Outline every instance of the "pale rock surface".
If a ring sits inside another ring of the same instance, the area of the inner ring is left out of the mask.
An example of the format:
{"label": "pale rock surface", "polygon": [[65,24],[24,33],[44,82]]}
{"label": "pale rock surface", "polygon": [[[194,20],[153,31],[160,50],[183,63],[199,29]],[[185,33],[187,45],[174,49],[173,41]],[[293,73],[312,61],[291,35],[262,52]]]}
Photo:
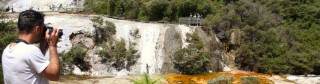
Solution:
{"label": "pale rock surface", "polygon": [[17,12],[21,12],[25,10],[31,9],[39,11],[53,11],[66,10],[64,9],[69,8],[82,7],[83,5],[85,0],[9,0],[9,1],[5,7],[5,8],[9,7],[11,12],[13,8],[13,11]]}

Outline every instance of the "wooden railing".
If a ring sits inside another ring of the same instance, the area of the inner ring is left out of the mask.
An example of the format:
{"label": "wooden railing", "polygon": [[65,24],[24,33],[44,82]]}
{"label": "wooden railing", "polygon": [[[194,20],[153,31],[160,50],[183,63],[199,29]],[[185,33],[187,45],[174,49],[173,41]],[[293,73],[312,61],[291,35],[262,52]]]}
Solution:
{"label": "wooden railing", "polygon": [[195,26],[202,26],[204,22],[204,19],[199,18],[195,17],[180,17],[179,20],[179,24],[183,24]]}
{"label": "wooden railing", "polygon": [[63,12],[72,13],[83,12],[83,9],[85,8],[81,7],[73,7],[71,8],[65,8],[65,10],[59,10],[59,12]]}

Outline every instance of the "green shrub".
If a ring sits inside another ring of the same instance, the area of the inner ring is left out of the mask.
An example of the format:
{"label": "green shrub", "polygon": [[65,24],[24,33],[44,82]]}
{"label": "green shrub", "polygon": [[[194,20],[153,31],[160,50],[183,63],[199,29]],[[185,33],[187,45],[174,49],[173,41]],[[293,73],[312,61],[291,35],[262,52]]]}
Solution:
{"label": "green shrub", "polygon": [[140,57],[138,51],[133,47],[135,46],[134,43],[129,44],[128,50],[126,47],[125,41],[123,40],[120,41],[111,41],[102,43],[101,46],[103,48],[100,52],[99,50],[99,57],[100,55],[103,59],[102,62],[112,66],[113,68],[114,66],[117,70],[121,70],[125,68],[128,70],[130,70],[130,67],[136,63],[138,58]]}
{"label": "green shrub", "polygon": [[86,71],[90,69],[89,67],[89,63],[84,60],[86,55],[87,50],[82,46],[80,45],[76,45],[72,47],[69,52],[65,53],[62,54],[63,66],[64,67],[66,67],[68,65],[75,65],[79,67],[81,71]]}
{"label": "green shrub", "polygon": [[0,83],[4,83],[3,76],[2,61],[1,62],[2,58],[1,59],[3,51],[3,50],[11,43],[15,41],[16,38],[17,40],[18,30],[16,23],[10,20],[10,21],[3,20],[9,17],[8,16],[0,12],[0,19],[4,21],[0,21]]}
{"label": "green shrub", "polygon": [[318,38],[320,36],[316,33],[320,33],[320,26],[318,22],[315,22],[318,15],[313,14],[320,9],[316,9],[320,5],[315,5],[320,3],[319,1],[315,1],[311,3],[307,1],[306,2],[285,0],[283,1],[270,1],[254,2],[242,1],[240,0],[239,3],[245,3],[243,4],[237,4],[240,6],[232,9],[236,11],[239,11],[239,13],[235,12],[235,15],[243,17],[243,20],[237,21],[234,23],[239,23],[243,25],[242,27],[235,24],[230,26],[236,26],[241,29],[242,33],[242,38],[239,56],[236,57],[236,61],[240,69],[266,73],[287,74],[285,73],[295,74],[299,74],[320,73],[316,65],[319,58],[319,44],[316,42],[320,42]]}
{"label": "green shrub", "polygon": [[124,17],[128,19],[137,19],[141,21],[159,21],[163,20],[168,21],[178,21],[179,17],[189,17],[190,14],[194,14],[199,13],[203,18],[207,16],[208,14],[215,13],[215,11],[222,3],[222,1],[202,0],[194,1],[196,0],[86,0],[84,10],[87,12],[102,14],[119,17]]}
{"label": "green shrub", "polygon": [[241,77],[240,80],[241,80],[241,84],[260,84],[260,79],[258,77],[252,76],[248,76],[246,77]]}
{"label": "green shrub", "polygon": [[74,59],[77,58],[84,59],[85,55],[86,55],[86,51],[83,47],[79,45],[76,45],[72,47],[69,52],[68,52],[64,54],[63,53],[62,59],[63,57],[63,62],[67,64],[73,64],[74,63]]}
{"label": "green shrub", "polygon": [[[13,42],[14,42],[18,35],[18,29],[16,23],[11,20],[7,21],[9,20],[2,20],[4,21],[0,21],[0,56],[2,56],[2,53],[5,48],[6,46],[7,48],[7,45]],[[8,17],[0,17],[0,19],[4,19]],[[0,13],[0,16],[7,16],[5,15]],[[1,59],[0,57],[0,61],[1,63]]]}
{"label": "green shrub", "polygon": [[160,80],[156,80],[150,77],[148,74],[144,73],[144,74],[140,76],[140,78],[132,80],[130,80],[134,83],[132,84],[162,84],[158,81]]}
{"label": "green shrub", "polygon": [[99,44],[112,38],[110,37],[116,33],[116,32],[114,23],[108,21],[104,21],[103,17],[99,16],[97,17],[96,17],[90,20],[94,23],[93,27],[95,28],[96,32],[95,43]]}
{"label": "green shrub", "polygon": [[0,56],[2,56],[2,52],[7,45],[14,41],[17,37],[18,32],[17,28],[18,29],[15,22],[11,21],[5,22],[7,21],[0,21],[0,53],[1,51]]}
{"label": "green shrub", "polygon": [[13,21],[5,22],[7,21],[0,21],[0,48],[1,54],[2,56],[2,52],[5,47],[16,39],[18,34],[18,29],[16,25]]}
{"label": "green shrub", "polygon": [[234,78],[230,76],[220,76],[214,79],[209,80],[207,84],[234,84],[232,83],[234,80]]}
{"label": "green shrub", "polygon": [[174,67],[182,73],[185,74],[198,74],[205,73],[209,70],[207,68],[209,64],[209,53],[204,51],[203,49],[204,45],[202,41],[200,41],[200,39],[196,33],[195,33],[191,35],[188,35],[187,41],[190,43],[187,48],[183,48],[178,50],[174,53],[173,58]]}
{"label": "green shrub", "polygon": [[97,16],[99,17],[96,17],[90,20],[95,24],[93,26],[95,27],[99,25],[103,25],[103,21],[104,21],[102,16]]}
{"label": "green shrub", "polygon": [[107,21],[105,23],[108,27],[115,28],[115,24],[111,22]]}

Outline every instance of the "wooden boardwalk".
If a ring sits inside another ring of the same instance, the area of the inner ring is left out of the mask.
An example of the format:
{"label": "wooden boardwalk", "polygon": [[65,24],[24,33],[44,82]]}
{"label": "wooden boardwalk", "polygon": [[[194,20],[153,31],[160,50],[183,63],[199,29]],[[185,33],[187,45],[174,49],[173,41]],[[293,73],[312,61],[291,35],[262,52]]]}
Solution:
{"label": "wooden boardwalk", "polygon": [[65,8],[65,10],[59,10],[59,12],[64,13],[74,13],[83,12],[83,9],[85,8],[81,7],[73,7],[71,8]]}
{"label": "wooden boardwalk", "polygon": [[179,20],[179,24],[184,24],[192,26],[200,26],[204,25],[203,22],[204,24],[204,19],[193,17],[180,17]]}

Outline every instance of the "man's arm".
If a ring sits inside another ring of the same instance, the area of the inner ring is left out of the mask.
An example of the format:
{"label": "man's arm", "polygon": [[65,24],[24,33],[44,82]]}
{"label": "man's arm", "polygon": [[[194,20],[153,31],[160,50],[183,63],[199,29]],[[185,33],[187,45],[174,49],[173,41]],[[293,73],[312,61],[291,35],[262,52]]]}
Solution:
{"label": "man's arm", "polygon": [[57,51],[57,46],[56,46],[58,38],[58,29],[56,28],[55,27],[50,37],[49,33],[48,35],[48,30],[46,33],[46,40],[48,44],[50,53],[50,62],[48,66],[40,73],[40,75],[48,79],[48,80],[55,81],[59,80],[60,76],[60,66],[59,57]]}
{"label": "man's arm", "polygon": [[45,38],[41,39],[40,43],[40,47],[39,47],[41,51],[45,56],[46,54],[47,49],[48,51],[48,47],[49,47],[47,42]]}

